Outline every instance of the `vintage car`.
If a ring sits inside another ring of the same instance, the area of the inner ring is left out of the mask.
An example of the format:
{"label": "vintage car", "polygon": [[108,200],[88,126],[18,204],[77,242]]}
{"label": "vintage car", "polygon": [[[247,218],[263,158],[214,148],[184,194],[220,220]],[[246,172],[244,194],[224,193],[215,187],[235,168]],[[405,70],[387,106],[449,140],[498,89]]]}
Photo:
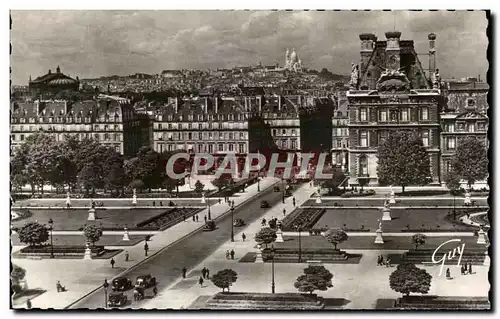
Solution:
{"label": "vintage car", "polygon": [[125,291],[132,288],[133,287],[132,283],[133,282],[125,277],[117,277],[119,278],[115,278],[112,282],[112,290],[115,291]]}
{"label": "vintage car", "polygon": [[203,228],[203,231],[212,231],[216,229],[216,225],[214,221],[212,220],[211,220],[207,222]]}
{"label": "vintage car", "polygon": [[236,219],[233,224],[234,227],[241,227],[245,225],[245,221],[241,219]]}
{"label": "vintage car", "polygon": [[280,187],[279,186],[275,186],[274,188],[273,186],[273,191],[276,192],[280,192]]}
{"label": "vintage car", "polygon": [[125,306],[127,302],[127,298],[125,294],[122,292],[113,292],[109,294],[108,301],[108,306],[111,307],[120,307]]}
{"label": "vintage car", "polygon": [[268,202],[266,201],[261,201],[260,207],[263,208],[269,208],[270,206]]}
{"label": "vintage car", "polygon": [[148,288],[153,286],[156,285],[156,278],[151,276],[152,275],[148,274],[146,275],[142,275],[137,277],[135,285],[136,288]]}

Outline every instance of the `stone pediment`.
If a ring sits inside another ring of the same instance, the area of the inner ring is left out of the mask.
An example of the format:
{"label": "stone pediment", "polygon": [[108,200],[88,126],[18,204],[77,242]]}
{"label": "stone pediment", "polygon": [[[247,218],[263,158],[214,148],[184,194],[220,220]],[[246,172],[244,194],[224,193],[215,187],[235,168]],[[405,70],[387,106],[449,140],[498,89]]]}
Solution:
{"label": "stone pediment", "polygon": [[406,75],[398,70],[385,70],[381,75],[377,83],[377,90],[382,93],[385,92],[394,94],[397,93],[410,93],[410,83]]}
{"label": "stone pediment", "polygon": [[488,118],[484,115],[480,113],[473,111],[469,111],[458,115],[456,117],[457,120],[471,120],[482,119],[486,119]]}

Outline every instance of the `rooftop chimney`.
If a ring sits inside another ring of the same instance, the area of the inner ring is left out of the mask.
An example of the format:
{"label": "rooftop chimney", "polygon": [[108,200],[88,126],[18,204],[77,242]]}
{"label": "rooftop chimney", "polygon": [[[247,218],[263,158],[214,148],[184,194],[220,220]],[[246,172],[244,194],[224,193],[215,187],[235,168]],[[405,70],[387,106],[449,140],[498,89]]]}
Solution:
{"label": "rooftop chimney", "polygon": [[433,79],[436,67],[435,47],[435,42],[436,36],[433,32],[428,35],[429,45],[429,79]]}
{"label": "rooftop chimney", "polygon": [[401,32],[395,31],[391,31],[384,33],[387,39],[386,54],[386,68],[390,70],[397,71],[400,67],[400,45],[399,43],[401,35]]}

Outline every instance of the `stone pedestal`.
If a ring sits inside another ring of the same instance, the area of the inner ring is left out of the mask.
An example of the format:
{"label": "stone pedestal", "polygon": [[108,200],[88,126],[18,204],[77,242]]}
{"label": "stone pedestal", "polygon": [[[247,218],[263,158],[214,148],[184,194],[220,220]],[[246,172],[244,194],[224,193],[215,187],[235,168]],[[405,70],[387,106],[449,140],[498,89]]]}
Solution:
{"label": "stone pedestal", "polygon": [[257,252],[255,263],[264,263],[261,250],[259,249]]}
{"label": "stone pedestal", "polygon": [[284,242],[282,230],[280,229],[279,228],[277,232],[276,233],[276,237],[277,235],[275,242]]}
{"label": "stone pedestal", "polygon": [[204,204],[206,203],[205,194],[202,194],[201,203]]}
{"label": "stone pedestal", "polygon": [[130,241],[128,228],[126,226],[124,229],[123,241]]}
{"label": "stone pedestal", "polygon": [[384,221],[388,221],[392,220],[391,213],[391,211],[389,207],[384,207],[382,210],[383,214],[382,219]]}
{"label": "stone pedestal", "polygon": [[92,255],[91,250],[88,243],[86,243],[86,248],[85,250],[83,259],[86,260],[92,260]]}
{"label": "stone pedestal", "polygon": [[487,250],[485,253],[485,256],[483,264],[485,266],[490,266],[490,263],[491,261]]}
{"label": "stone pedestal", "polygon": [[316,199],[316,204],[321,204],[322,203],[321,196],[320,197],[318,193],[318,197]]}
{"label": "stone pedestal", "polygon": [[464,204],[465,205],[470,205],[471,203],[471,196],[469,192],[467,191],[465,195]]}
{"label": "stone pedestal", "polygon": [[486,234],[483,229],[480,229],[478,233],[478,237],[477,244],[484,244],[488,243],[486,241],[486,236],[485,236]]}
{"label": "stone pedestal", "polygon": [[70,206],[71,204],[71,199],[69,193],[67,193],[66,204],[66,206]]}
{"label": "stone pedestal", "polygon": [[376,237],[374,243],[377,244],[384,244],[384,239],[383,241],[382,233],[383,233],[381,229],[377,229],[376,233]]}
{"label": "stone pedestal", "polygon": [[88,212],[88,220],[92,220],[92,221],[96,220],[97,216],[96,217],[96,212],[94,208],[90,208]]}
{"label": "stone pedestal", "polygon": [[132,204],[135,205],[137,204],[137,197],[134,193],[132,200]]}

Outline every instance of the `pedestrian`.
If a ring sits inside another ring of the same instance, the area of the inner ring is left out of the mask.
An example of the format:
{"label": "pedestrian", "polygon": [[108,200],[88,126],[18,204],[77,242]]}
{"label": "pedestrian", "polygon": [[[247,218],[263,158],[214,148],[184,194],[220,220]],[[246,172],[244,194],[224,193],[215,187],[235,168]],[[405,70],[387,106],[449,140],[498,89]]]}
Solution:
{"label": "pedestrian", "polygon": [[262,223],[262,226],[265,226],[267,222],[265,218],[263,218],[262,221],[261,225]]}
{"label": "pedestrian", "polygon": [[147,258],[148,254],[149,247],[147,243],[147,241],[144,246],[145,255]]}
{"label": "pedestrian", "polygon": [[128,262],[129,260],[129,254],[127,250],[125,253],[125,262]]}
{"label": "pedestrian", "polygon": [[465,265],[462,265],[461,268],[461,275],[465,275]]}
{"label": "pedestrian", "polygon": [[231,259],[234,260],[235,253],[234,250],[231,250],[230,255],[231,255]]}
{"label": "pedestrian", "polygon": [[283,209],[283,216],[286,216],[286,209]]}
{"label": "pedestrian", "polygon": [[221,204],[221,200],[222,199],[218,198],[218,203]]}
{"label": "pedestrian", "polygon": [[387,257],[386,260],[386,267],[391,267],[391,261],[389,257]]}
{"label": "pedestrian", "polygon": [[187,269],[185,268],[186,267],[182,268],[182,277],[185,278],[186,278]]}
{"label": "pedestrian", "polygon": [[202,277],[205,278],[206,274],[206,268],[204,267],[201,272],[202,273]]}
{"label": "pedestrian", "polygon": [[112,257],[110,263],[112,268],[114,268],[115,262],[115,261]]}
{"label": "pedestrian", "polygon": [[242,237],[242,241],[244,242],[246,238],[246,236],[243,232]]}
{"label": "pedestrian", "polygon": [[156,298],[158,291],[156,285],[155,285],[153,289],[154,298],[155,296]]}
{"label": "pedestrian", "polygon": [[139,300],[139,291],[136,289],[134,289],[134,300],[137,301]]}
{"label": "pedestrian", "polygon": [[472,274],[472,263],[469,262],[468,266],[469,272],[469,274]]}
{"label": "pedestrian", "polygon": [[207,223],[207,216],[205,214],[204,219],[205,223]]}
{"label": "pedestrian", "polygon": [[152,202],[154,208],[156,205],[155,201]]}
{"label": "pedestrian", "polygon": [[449,268],[447,268],[446,273],[446,279],[451,279],[451,273]]}
{"label": "pedestrian", "polygon": [[29,298],[26,303],[26,305],[27,309],[31,309],[32,308],[32,304]]}
{"label": "pedestrian", "polygon": [[193,222],[196,222],[196,216],[194,215],[192,216]]}
{"label": "pedestrian", "polygon": [[226,252],[226,259],[230,259],[230,252],[228,249]]}
{"label": "pedestrian", "polygon": [[196,222],[200,221],[199,220],[198,215],[196,215]]}
{"label": "pedestrian", "polygon": [[200,287],[203,287],[203,283],[204,281],[202,277],[200,275],[199,281]]}
{"label": "pedestrian", "polygon": [[57,292],[61,292],[62,290],[62,284],[61,286],[60,281],[57,281],[56,286]]}
{"label": "pedestrian", "polygon": [[384,258],[381,254],[380,259],[380,265],[383,266],[384,264]]}
{"label": "pedestrian", "polygon": [[210,278],[209,274],[209,270],[210,269],[206,268],[206,278],[209,279]]}
{"label": "pedestrian", "polygon": [[296,204],[296,201],[294,196],[292,200],[293,200],[293,205],[295,208]]}
{"label": "pedestrian", "polygon": [[377,258],[377,266],[380,266],[381,264],[381,255],[378,255]]}
{"label": "pedestrian", "polygon": [[185,223],[186,219],[186,214],[183,214],[183,220]]}

